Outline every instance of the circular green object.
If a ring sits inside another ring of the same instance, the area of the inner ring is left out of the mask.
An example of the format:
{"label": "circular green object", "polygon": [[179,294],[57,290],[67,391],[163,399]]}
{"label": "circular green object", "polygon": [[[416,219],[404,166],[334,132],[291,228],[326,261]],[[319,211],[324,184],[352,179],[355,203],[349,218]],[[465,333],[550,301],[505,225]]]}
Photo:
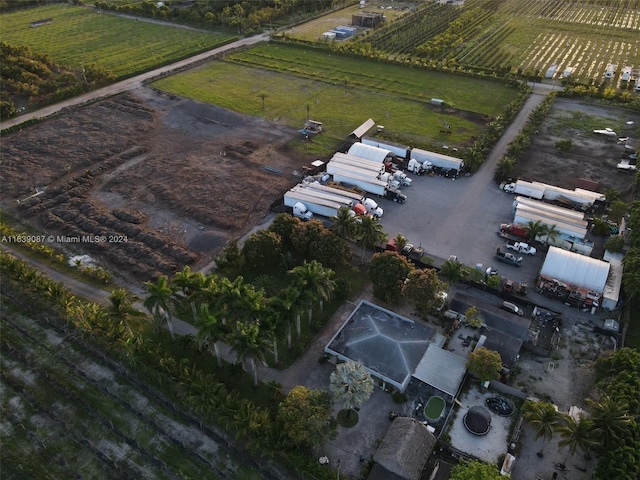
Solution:
{"label": "circular green object", "polygon": [[340,426],[347,428],[351,428],[355,426],[358,422],[359,418],[358,414],[355,410],[351,409],[343,409],[338,412],[337,417],[337,421]]}

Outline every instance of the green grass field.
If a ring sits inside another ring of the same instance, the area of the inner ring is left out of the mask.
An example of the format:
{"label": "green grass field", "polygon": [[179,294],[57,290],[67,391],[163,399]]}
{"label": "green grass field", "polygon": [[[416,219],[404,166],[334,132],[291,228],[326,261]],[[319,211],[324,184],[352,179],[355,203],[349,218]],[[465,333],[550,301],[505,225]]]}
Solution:
{"label": "green grass field", "polygon": [[[153,68],[217,46],[229,41],[232,37],[224,34],[198,32],[177,27],[169,27],[98,12],[90,8],[65,5],[52,5],[43,7],[28,9],[1,15],[2,29],[2,40],[14,45],[27,45],[36,53],[48,55],[59,63],[78,68],[86,64],[96,63],[110,70],[119,77],[126,76]],[[30,22],[52,17],[52,23],[32,28]]]}
{"label": "green grass field", "polygon": [[[308,116],[326,124],[327,134],[335,138],[342,138],[370,117],[384,126],[387,132],[398,134],[400,140],[416,145],[446,142],[450,145],[462,145],[482,130],[481,124],[443,110],[433,109],[429,104],[431,98],[442,98],[459,109],[486,115],[497,115],[518,93],[516,89],[490,80],[482,80],[345,57],[325,52],[284,45],[263,45],[227,56],[227,61],[216,61],[195,69],[157,81],[154,86],[173,93],[248,114],[260,116],[300,128]],[[451,123],[453,134],[445,136],[439,133],[445,123]],[[263,109],[261,94],[265,95]]]}

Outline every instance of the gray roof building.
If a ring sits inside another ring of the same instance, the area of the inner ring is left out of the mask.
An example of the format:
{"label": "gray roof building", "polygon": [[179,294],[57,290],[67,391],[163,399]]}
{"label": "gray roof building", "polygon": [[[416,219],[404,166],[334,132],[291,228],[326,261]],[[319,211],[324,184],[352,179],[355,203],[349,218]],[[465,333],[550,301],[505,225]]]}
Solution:
{"label": "gray roof building", "polygon": [[403,391],[408,384],[414,371],[421,360],[435,332],[433,328],[415,322],[388,310],[363,300],[358,305],[344,324],[325,347],[324,351],[344,361],[361,361],[371,375]]}
{"label": "gray roof building", "polygon": [[431,344],[413,373],[413,377],[450,395],[455,397],[466,372],[466,359],[441,348],[435,345]]}

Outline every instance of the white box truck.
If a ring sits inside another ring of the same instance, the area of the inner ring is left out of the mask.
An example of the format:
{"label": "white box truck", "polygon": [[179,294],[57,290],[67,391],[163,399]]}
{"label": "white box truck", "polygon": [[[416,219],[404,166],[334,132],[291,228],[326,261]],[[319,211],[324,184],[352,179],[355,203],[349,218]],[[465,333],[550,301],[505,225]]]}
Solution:
{"label": "white box truck", "polygon": [[505,192],[520,195],[540,200],[544,197],[545,187],[534,183],[521,180],[518,180],[514,183],[508,183],[503,185],[502,188]]}
{"label": "white box truck", "polygon": [[364,177],[350,174],[349,172],[339,171],[332,175],[334,181],[350,185],[355,186],[366,192],[382,197],[386,192],[389,187],[386,182],[372,178],[368,179]]}
{"label": "white box truck", "polygon": [[[345,204],[335,201],[312,196],[300,190],[290,190],[284,194],[284,202],[285,206],[293,208],[294,215],[304,220],[310,219],[313,216],[306,212],[326,217],[331,217],[337,215],[339,209],[346,206]],[[299,207],[298,203],[303,205],[305,208]]]}
{"label": "white box truck", "polygon": [[431,166],[431,168],[437,168],[445,171],[454,171],[459,174],[464,167],[464,161],[461,159],[421,149],[413,148],[410,153],[411,159],[414,159],[421,163],[426,167]]}

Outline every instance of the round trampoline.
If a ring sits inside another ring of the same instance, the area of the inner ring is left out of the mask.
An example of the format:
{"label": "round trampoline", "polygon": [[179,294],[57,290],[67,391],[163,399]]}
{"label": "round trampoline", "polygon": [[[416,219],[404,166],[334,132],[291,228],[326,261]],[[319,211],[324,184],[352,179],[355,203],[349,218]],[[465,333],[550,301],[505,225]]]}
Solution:
{"label": "round trampoline", "polygon": [[491,415],[488,410],[481,406],[472,406],[463,418],[463,422],[466,429],[471,433],[478,436],[486,435],[489,431],[491,422]]}
{"label": "round trampoline", "polygon": [[441,397],[436,395],[429,398],[424,408],[424,415],[427,420],[432,422],[436,422],[441,418],[446,406],[445,400]]}
{"label": "round trampoline", "polygon": [[508,400],[498,397],[492,397],[485,400],[486,406],[494,413],[498,415],[503,417],[507,417],[511,415],[514,411],[514,406]]}

